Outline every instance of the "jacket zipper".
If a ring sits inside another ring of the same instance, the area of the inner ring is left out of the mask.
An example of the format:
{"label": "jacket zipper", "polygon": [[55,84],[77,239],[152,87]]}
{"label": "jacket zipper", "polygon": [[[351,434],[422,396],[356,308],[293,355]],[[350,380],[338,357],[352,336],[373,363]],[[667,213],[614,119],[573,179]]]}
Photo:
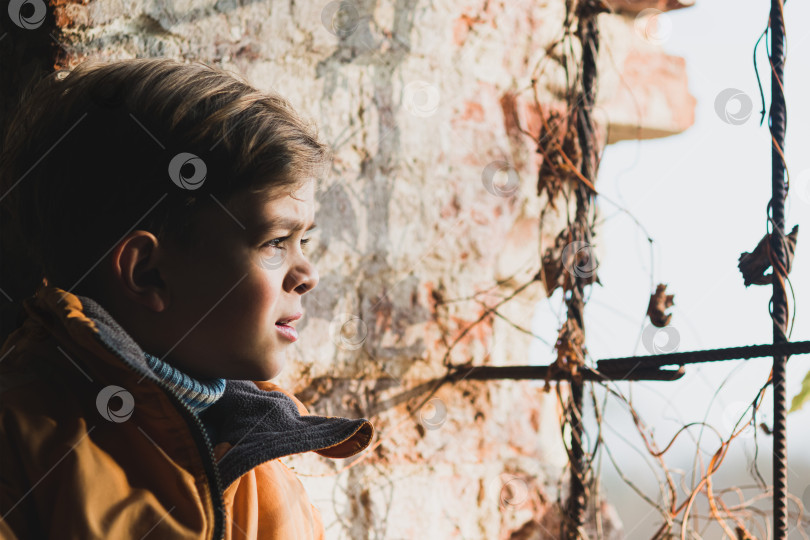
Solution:
{"label": "jacket zipper", "polygon": [[[214,528],[212,539],[221,540],[225,537],[224,524],[224,504],[222,483],[218,467],[216,465],[212,444],[209,436],[201,420],[186,403],[182,401],[172,388],[162,380],[158,378],[157,380],[151,379],[168,394],[179,408],[187,423],[198,429],[192,430],[198,450],[201,450],[200,440],[204,445],[203,461],[205,473],[211,487],[214,510]],[[136,369],[116,350],[111,347],[102,339],[97,339],[105,348],[123,361],[131,370],[140,375],[144,375]]]}

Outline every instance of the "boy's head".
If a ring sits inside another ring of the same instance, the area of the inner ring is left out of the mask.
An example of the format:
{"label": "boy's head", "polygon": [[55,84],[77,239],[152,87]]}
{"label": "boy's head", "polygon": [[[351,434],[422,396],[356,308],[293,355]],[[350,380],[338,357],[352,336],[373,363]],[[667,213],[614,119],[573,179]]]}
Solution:
{"label": "boy's head", "polygon": [[301,296],[318,284],[317,273],[306,257],[304,246],[313,225],[315,180],[328,160],[328,150],[281,96],[259,92],[234,76],[201,64],[184,64],[166,59],[141,59],[112,63],[82,64],[69,73],[52,75],[32,90],[8,128],[0,161],[0,194],[3,212],[0,286],[13,301],[32,294],[44,276],[49,284],[93,298],[106,308],[145,350],[200,378],[270,379],[280,371],[286,347],[294,340],[294,331],[277,323],[301,313]]}

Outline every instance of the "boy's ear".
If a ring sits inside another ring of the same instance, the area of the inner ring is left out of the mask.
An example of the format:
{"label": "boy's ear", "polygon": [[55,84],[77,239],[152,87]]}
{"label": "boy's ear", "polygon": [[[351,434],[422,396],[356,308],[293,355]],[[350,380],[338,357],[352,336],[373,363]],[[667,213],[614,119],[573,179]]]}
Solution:
{"label": "boy's ear", "polygon": [[147,308],[157,312],[163,311],[168,305],[168,291],[160,274],[158,266],[160,251],[158,239],[151,232],[140,230],[135,230],[128,234],[118,245],[112,254],[113,280],[123,294]]}

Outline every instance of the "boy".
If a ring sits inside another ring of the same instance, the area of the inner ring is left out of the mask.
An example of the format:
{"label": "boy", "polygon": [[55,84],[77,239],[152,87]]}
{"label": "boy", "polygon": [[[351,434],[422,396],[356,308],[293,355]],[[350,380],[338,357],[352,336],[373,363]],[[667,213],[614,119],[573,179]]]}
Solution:
{"label": "boy", "polygon": [[304,253],[309,231],[314,227],[314,178],[327,159],[327,151],[282,97],[261,93],[233,76],[201,64],[186,65],[167,59],[138,59],[105,64],[86,64],[43,80],[26,99],[8,129],[0,159],[0,202],[3,211],[0,289],[16,303],[6,307],[12,327],[0,329],[0,535],[4,538],[322,539],[324,529],[299,480],[277,458],[310,450],[331,458],[348,458],[368,446],[374,430],[367,420],[309,416],[299,401],[268,381],[282,370],[286,350],[297,338],[295,327],[302,315],[302,296],[318,284],[318,274]]}

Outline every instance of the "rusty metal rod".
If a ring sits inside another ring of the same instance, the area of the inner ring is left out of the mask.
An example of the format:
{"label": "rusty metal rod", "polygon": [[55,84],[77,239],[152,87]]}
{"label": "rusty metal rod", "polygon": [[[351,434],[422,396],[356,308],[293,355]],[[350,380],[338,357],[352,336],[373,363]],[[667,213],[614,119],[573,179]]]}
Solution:
{"label": "rusty metal rod", "polygon": [[[772,0],[770,14],[771,50],[771,83],[772,95],[769,126],[772,137],[772,197],[770,203],[773,230],[770,237],[771,259],[772,265],[773,343],[778,344],[786,342],[787,314],[787,301],[784,281],[786,277],[787,257],[784,243],[785,213],[784,208],[787,191],[784,156],[786,123],[786,108],[783,90],[784,58],[785,39],[782,0]],[[781,540],[787,539],[787,498],[786,407],[786,366],[787,358],[784,354],[776,353],[773,358],[774,419],[773,430],[773,479],[774,539]]]}
{"label": "rusty metal rod", "polygon": [[[596,18],[598,11],[587,15],[584,10],[578,8],[577,34],[582,46],[582,90],[576,110],[576,129],[582,157],[580,169],[582,177],[595,184],[598,166],[595,136],[595,124],[591,115],[596,100],[597,56],[599,48],[599,32]],[[582,378],[571,378],[571,392],[567,415],[571,430],[571,445],[569,455],[571,469],[568,500],[564,525],[565,537],[569,540],[580,539],[585,519],[587,496],[585,481],[587,476],[583,435],[582,415],[584,390]],[[582,275],[575,271],[574,288],[566,302],[569,320],[576,322],[585,337],[583,289],[587,282]],[[586,241],[590,242],[589,212],[594,192],[584,182],[577,185],[576,194],[576,225],[583,227]]]}
{"label": "rusty metal rod", "polygon": [[[455,369],[450,377],[455,383],[464,380],[551,380],[557,381],[562,380],[570,381],[572,377],[570,372],[565,370],[556,370],[548,366],[462,366]],[[584,366],[579,369],[582,380],[590,381],[626,380],[630,381],[649,380],[670,381],[682,378],[685,372],[681,369],[668,370],[643,368],[637,368],[627,371],[600,372]]]}
{"label": "rusty metal rod", "polygon": [[805,354],[810,353],[810,341],[802,341],[723,348],[643,356],[636,356],[598,360],[597,369],[601,372],[630,371],[635,367],[653,368],[709,362],[772,356],[777,354],[788,356],[795,354]]}
{"label": "rusty metal rod", "polygon": [[583,435],[584,431],[582,419],[584,388],[583,382],[580,380],[571,382],[571,402],[570,406],[571,442],[570,456],[571,466],[571,474],[567,514],[570,519],[567,530],[568,539],[579,539],[581,529],[584,524],[587,500],[585,488],[586,473],[584,465],[584,458]]}
{"label": "rusty metal rod", "polygon": [[[585,366],[578,368],[583,381],[593,381],[626,380],[630,381],[647,380],[672,381],[682,378],[685,373],[683,369],[660,369],[666,366],[682,366],[691,364],[782,355],[788,357],[795,354],[810,354],[810,341],[766,344],[655,355],[626,357],[598,360],[596,370]],[[518,366],[467,366],[456,367],[450,377],[455,383],[464,380],[521,380],[572,380],[571,372],[545,365],[539,366],[528,365]]]}

